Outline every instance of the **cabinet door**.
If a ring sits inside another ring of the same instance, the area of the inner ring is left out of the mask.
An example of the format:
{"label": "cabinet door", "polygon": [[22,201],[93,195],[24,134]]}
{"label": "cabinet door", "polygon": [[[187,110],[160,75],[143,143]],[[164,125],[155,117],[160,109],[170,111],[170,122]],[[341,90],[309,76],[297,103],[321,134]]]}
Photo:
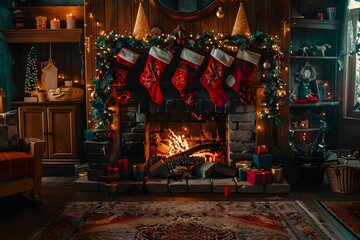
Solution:
{"label": "cabinet door", "polygon": [[49,158],[56,158],[69,159],[77,157],[77,147],[76,140],[77,142],[76,129],[76,106],[68,106],[64,107],[48,107],[48,127],[49,131],[48,140],[48,144]]}
{"label": "cabinet door", "polygon": [[[20,107],[18,108],[19,116],[19,133],[21,138],[36,138],[44,140],[47,145],[47,138],[48,130],[47,126],[46,107],[30,107],[26,106],[28,107]],[[47,146],[44,155],[45,159],[48,155]]]}

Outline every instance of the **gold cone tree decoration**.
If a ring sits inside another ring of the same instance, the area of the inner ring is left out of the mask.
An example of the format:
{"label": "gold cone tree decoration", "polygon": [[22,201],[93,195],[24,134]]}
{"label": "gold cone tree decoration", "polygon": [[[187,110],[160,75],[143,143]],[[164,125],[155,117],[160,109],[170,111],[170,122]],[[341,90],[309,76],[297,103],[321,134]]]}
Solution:
{"label": "gold cone tree decoration", "polygon": [[146,35],[150,34],[150,30],[146,16],[142,5],[142,1],[140,1],[137,15],[133,32],[133,34],[137,40],[140,40],[146,37]]}
{"label": "gold cone tree decoration", "polygon": [[236,35],[238,34],[246,36],[248,36],[251,34],[244,7],[243,8],[243,4],[241,1],[240,5],[235,21],[234,26],[232,31],[232,35]]}

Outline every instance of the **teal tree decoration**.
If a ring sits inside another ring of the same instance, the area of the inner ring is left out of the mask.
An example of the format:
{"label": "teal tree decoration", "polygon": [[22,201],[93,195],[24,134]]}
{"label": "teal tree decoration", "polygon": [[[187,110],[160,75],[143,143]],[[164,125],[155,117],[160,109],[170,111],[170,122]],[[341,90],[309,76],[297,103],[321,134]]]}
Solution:
{"label": "teal tree decoration", "polygon": [[273,120],[276,126],[281,126],[279,106],[285,103],[285,97],[286,93],[285,88],[286,83],[281,77],[283,55],[280,50],[279,44],[279,40],[271,37],[264,33],[258,31],[249,36],[224,34],[211,32],[204,32],[195,36],[191,35],[181,41],[177,41],[177,37],[171,34],[151,35],[147,35],[146,39],[140,40],[136,40],[132,34],[120,35],[111,31],[97,38],[96,45],[98,52],[96,56],[96,75],[92,82],[92,92],[90,102],[92,106],[91,116],[93,125],[95,130],[104,129],[109,129],[109,125],[113,123],[113,113],[112,106],[117,103],[112,95],[111,83],[115,74],[113,68],[114,57],[122,47],[127,47],[132,49],[145,48],[156,46],[166,51],[175,52],[179,52],[185,47],[189,48],[202,49],[209,52],[212,48],[220,48],[231,55],[235,56],[238,50],[243,50],[248,49],[262,55],[260,61],[265,63],[263,68],[262,81],[264,84],[264,97],[261,101],[263,108],[260,114],[263,121]]}
{"label": "teal tree decoration", "polygon": [[10,0],[0,0],[0,29],[13,29],[14,25],[13,24],[13,17],[10,11],[9,10],[12,1]]}
{"label": "teal tree decoration", "polygon": [[4,89],[7,96],[7,108],[11,110],[11,101],[13,96],[15,92],[15,89],[14,84],[11,78],[11,70],[14,63],[11,54],[5,41],[4,35],[0,32],[0,77],[1,75],[0,88]]}
{"label": "teal tree decoration", "polygon": [[34,46],[32,46],[29,52],[28,52],[26,65],[25,74],[25,85],[24,92],[29,94],[33,91],[36,90],[36,86],[38,81],[38,67],[37,54],[36,50]]}

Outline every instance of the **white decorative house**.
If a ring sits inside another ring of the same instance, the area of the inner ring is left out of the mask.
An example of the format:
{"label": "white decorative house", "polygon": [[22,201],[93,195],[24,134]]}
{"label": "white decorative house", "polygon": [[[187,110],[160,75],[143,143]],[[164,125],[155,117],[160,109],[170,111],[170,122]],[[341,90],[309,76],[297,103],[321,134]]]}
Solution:
{"label": "white decorative house", "polygon": [[58,86],[58,69],[54,64],[54,62],[50,59],[49,61],[45,63],[45,64],[42,68],[42,75],[43,89],[47,91],[51,89],[56,89]]}

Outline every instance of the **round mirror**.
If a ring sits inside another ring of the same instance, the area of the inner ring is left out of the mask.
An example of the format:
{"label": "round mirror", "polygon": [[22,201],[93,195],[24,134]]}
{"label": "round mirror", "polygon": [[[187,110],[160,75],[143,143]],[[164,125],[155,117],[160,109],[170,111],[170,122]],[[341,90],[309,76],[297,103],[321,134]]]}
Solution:
{"label": "round mirror", "polygon": [[209,13],[216,8],[218,4],[216,0],[150,0],[151,4],[163,13],[173,19],[182,20],[192,20],[203,16]]}

